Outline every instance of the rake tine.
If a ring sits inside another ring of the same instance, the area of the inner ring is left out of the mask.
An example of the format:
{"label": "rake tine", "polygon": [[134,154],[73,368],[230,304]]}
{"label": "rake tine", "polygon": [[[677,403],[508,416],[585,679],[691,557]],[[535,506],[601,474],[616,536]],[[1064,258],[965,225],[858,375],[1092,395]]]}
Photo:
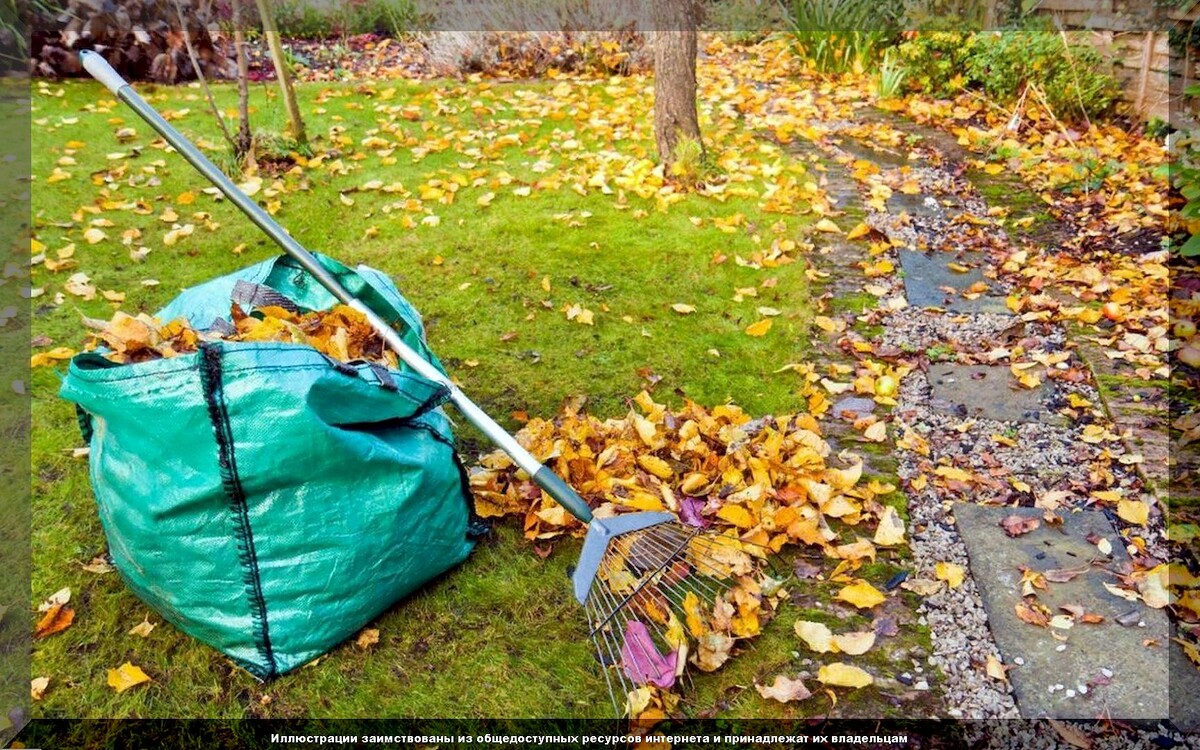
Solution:
{"label": "rake tine", "polygon": [[[609,639],[607,633],[597,633],[593,631],[592,640],[601,664],[602,670],[614,708],[619,709],[620,703],[618,703],[611,673],[613,669],[617,670],[623,693],[627,695],[629,691],[620,668],[619,657],[613,648],[613,643]],[[595,619],[597,606],[592,602],[589,606],[589,619]],[[608,652],[609,660],[607,664],[603,658],[605,648]]]}

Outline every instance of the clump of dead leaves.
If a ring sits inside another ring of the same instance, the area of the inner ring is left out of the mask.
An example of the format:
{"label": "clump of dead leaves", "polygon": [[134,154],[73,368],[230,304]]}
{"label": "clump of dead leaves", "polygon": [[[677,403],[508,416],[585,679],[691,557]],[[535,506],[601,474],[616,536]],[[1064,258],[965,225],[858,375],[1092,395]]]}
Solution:
{"label": "clump of dead leaves", "polygon": [[[603,420],[582,411],[580,402],[571,403],[553,420],[531,419],[517,435],[518,441],[575,488],[600,518],[636,511],[673,512],[683,524],[709,531],[721,544],[717,575],[733,581],[729,591],[710,601],[688,596],[679,608],[662,608],[660,621],[670,651],[622,668],[637,686],[626,698],[629,715],[647,720],[671,715],[678,701],[672,673],[690,664],[702,671],[715,671],[729,659],[736,642],[756,636],[787,592],[760,562],[768,554],[797,543],[810,546],[839,561],[837,580],[845,584],[838,597],[865,610],[882,603],[884,594],[852,573],[865,561],[875,559],[878,548],[905,544],[904,522],[877,498],[896,490],[892,484],[863,480],[863,459],[846,452],[834,457],[814,416],[801,414],[753,419],[734,404],[707,409],[689,400],[679,410],[670,410],[643,391],[633,399],[634,407],[623,417]],[[584,533],[584,526],[542,491],[506,454],[497,451],[483,457],[470,476],[477,513],[484,518],[510,516],[521,519],[526,537],[543,551],[555,539]],[[638,680],[652,672],[664,679]],[[873,527],[859,535],[854,528]]]}
{"label": "clump of dead leaves", "polygon": [[[277,342],[307,345],[326,355],[343,362],[363,360],[393,368],[399,366],[396,354],[386,346],[362,313],[346,305],[338,305],[326,311],[299,312],[276,306],[259,307],[248,313],[234,302],[229,320],[199,332],[182,318],[165,323],[144,313],[135,316],[119,311],[108,321],[85,318],[84,323],[92,330],[84,350],[100,350],[109,361],[127,364],[175,357],[196,351],[202,342],[219,340],[242,342]],[[41,354],[32,356],[31,366],[49,365],[62,358]]]}

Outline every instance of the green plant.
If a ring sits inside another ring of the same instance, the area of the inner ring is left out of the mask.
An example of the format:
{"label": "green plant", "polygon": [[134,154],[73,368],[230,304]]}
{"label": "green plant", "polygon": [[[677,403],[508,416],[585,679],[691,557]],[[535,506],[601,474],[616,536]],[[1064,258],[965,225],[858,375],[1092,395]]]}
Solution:
{"label": "green plant", "polygon": [[704,150],[700,141],[690,138],[682,138],[676,143],[673,153],[669,172],[671,176],[686,188],[692,188],[701,182],[703,178],[703,170]]}
{"label": "green plant", "polygon": [[906,75],[905,69],[893,58],[890,49],[885,55],[880,66],[877,94],[882,99],[894,98],[899,92]]}
{"label": "green plant", "polygon": [[990,97],[1003,103],[1015,101],[1030,87],[1035,87],[1057,117],[1071,120],[1105,113],[1110,110],[1120,94],[1120,84],[1109,71],[1112,67],[1095,48],[1086,44],[1069,43],[1062,34],[1049,31],[1028,31],[985,32],[976,36],[966,63],[968,78],[979,83]]}
{"label": "green plant", "polygon": [[[1172,188],[1180,194],[1185,202],[1178,213],[1187,237],[1182,243],[1171,242],[1172,249],[1180,255],[1188,257],[1200,256],[1200,234],[1192,231],[1192,227],[1200,227],[1200,131],[1193,130],[1177,134],[1169,141],[1174,158],[1168,166],[1168,173]],[[1200,85],[1195,85],[1184,90],[1187,96],[1200,96]]]}
{"label": "green plant", "polygon": [[862,72],[870,67],[896,35],[904,12],[903,3],[898,0],[884,0],[880,3],[869,0],[792,0],[788,10],[788,24],[796,52],[809,60],[816,70],[826,73]]}
{"label": "green plant", "polygon": [[412,31],[420,24],[421,18],[413,0],[353,0],[324,7],[315,7],[312,3],[301,0],[281,0],[273,5],[276,23],[282,36],[289,38],[326,39],[369,33],[396,36]]}
{"label": "green plant", "polygon": [[940,97],[948,97],[960,91],[969,81],[964,74],[967,60],[974,46],[975,36],[955,31],[923,30],[912,34],[910,38],[898,46],[897,55],[909,82],[925,93]]}
{"label": "green plant", "polygon": [[1171,123],[1156,116],[1150,119],[1145,128],[1146,135],[1151,138],[1157,140],[1166,138],[1172,130]]}
{"label": "green plant", "polygon": [[761,40],[774,30],[781,28],[784,17],[784,9],[777,0],[709,0],[704,5],[703,25],[705,29],[725,33],[730,41],[737,44],[750,44]]}

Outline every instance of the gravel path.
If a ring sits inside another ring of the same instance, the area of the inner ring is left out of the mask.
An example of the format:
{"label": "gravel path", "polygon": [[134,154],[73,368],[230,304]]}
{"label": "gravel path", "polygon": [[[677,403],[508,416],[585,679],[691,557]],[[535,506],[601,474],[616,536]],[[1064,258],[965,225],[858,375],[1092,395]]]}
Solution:
{"label": "gravel path", "polygon": [[[898,448],[898,473],[908,491],[910,540],[916,568],[910,580],[933,582],[937,563],[955,563],[967,570],[963,584],[924,596],[919,618],[930,627],[933,647],[922,672],[931,679],[940,670],[947,716],[981,721],[962,725],[971,748],[1076,748],[1070,738],[1074,724],[1021,720],[1009,683],[986,675],[988,658],[1000,659],[963,542],[952,519],[954,502],[1005,502],[1012,490],[1007,481],[957,492],[931,480],[918,489],[911,484],[939,462],[977,472],[996,467],[1031,486],[1030,499],[1056,489],[1063,509],[1088,504],[1089,472],[1102,461],[1101,452],[1114,448],[1081,441],[1081,431],[1091,416],[1064,425],[971,420],[934,410],[931,384],[920,369],[903,378],[894,411],[893,436],[918,435],[928,447],[928,456],[913,449]],[[987,363],[988,352],[1004,342],[1053,353],[1070,349],[1065,331],[1058,325],[1021,322],[1012,316],[986,313],[958,314],[906,307],[877,316],[884,330],[877,343],[915,353],[945,346],[959,363]],[[878,181],[893,188],[915,179],[921,193],[905,203],[918,208],[913,214],[868,208],[867,223],[898,245],[953,252],[963,246],[962,223],[954,220],[961,213],[986,218],[988,207],[940,154],[931,154],[904,170],[880,160]],[[1096,734],[1094,725],[1086,731],[1094,749],[1200,747],[1200,740],[1156,726]],[[1090,383],[1054,381],[1050,409],[1062,408],[1071,393],[1099,405],[1101,397]],[[1002,228],[992,226],[975,232],[970,242],[995,262],[1009,245]],[[1113,463],[1114,485],[1137,497],[1143,483],[1132,468]],[[1146,555],[1169,560],[1160,528],[1150,530]],[[826,153],[838,162],[864,158],[860,143],[852,154],[827,142]],[[891,286],[887,298],[904,293],[899,275],[874,281]],[[984,272],[995,293],[1006,293],[990,263]],[[1013,446],[997,445],[991,435],[1012,435]],[[1073,350],[1067,364],[1087,368]],[[859,188],[865,204],[871,193],[865,182]],[[898,269],[900,262],[893,252],[891,259]]]}

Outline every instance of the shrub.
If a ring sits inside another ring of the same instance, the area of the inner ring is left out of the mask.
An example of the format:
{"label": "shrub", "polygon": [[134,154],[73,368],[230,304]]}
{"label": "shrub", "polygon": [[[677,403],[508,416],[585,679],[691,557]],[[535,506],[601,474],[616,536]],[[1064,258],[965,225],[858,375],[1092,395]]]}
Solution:
{"label": "shrub", "polygon": [[1101,54],[1091,45],[1068,43],[1061,34],[1048,31],[1008,31],[983,33],[976,36],[967,60],[968,77],[979,83],[988,95],[1000,102],[1015,101],[1029,85],[1036,86],[1056,115],[1065,119],[1075,119],[1081,116],[1102,114],[1110,110],[1120,94],[1119,82],[1105,69],[1111,69]]}
{"label": "shrub", "polygon": [[282,36],[291,38],[324,39],[369,33],[397,36],[413,30],[419,24],[420,16],[413,0],[349,0],[324,7],[318,7],[306,0],[272,0],[276,23]]}
{"label": "shrub", "polygon": [[897,48],[898,60],[905,72],[907,81],[923,92],[939,97],[948,97],[961,90],[968,80],[964,74],[967,62],[974,45],[976,36],[952,31],[919,31]]}
{"label": "shrub", "polygon": [[748,44],[760,41],[769,34],[784,27],[784,15],[783,6],[776,0],[707,0],[703,6],[703,27],[707,30],[727,33],[729,40],[736,44]]}

